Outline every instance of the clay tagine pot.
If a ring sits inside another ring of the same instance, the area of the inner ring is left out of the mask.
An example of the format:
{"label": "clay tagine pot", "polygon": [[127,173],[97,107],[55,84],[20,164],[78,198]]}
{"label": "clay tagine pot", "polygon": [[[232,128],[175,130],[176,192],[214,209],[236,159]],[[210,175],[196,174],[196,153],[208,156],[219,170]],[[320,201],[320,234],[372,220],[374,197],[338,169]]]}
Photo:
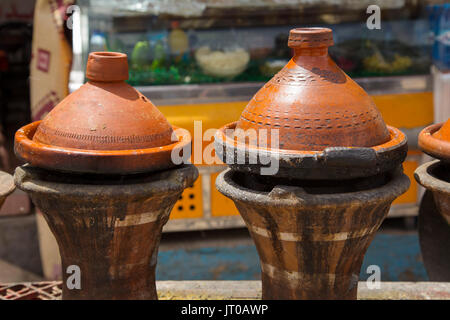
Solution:
{"label": "clay tagine pot", "polygon": [[[251,158],[263,155],[279,162],[278,176],[313,179],[346,179],[377,174],[396,168],[406,157],[407,148],[406,137],[401,131],[385,124],[380,113],[369,95],[340,69],[328,55],[328,47],[333,45],[332,30],[325,28],[298,28],[290,31],[288,46],[294,50],[294,56],[285,67],[260,89],[250,101],[237,122],[229,124],[220,129],[216,135],[217,155],[235,170],[259,173],[262,161],[252,163]],[[240,139],[235,137],[240,129],[247,133],[252,130],[260,134],[262,128],[267,130],[267,145],[262,145],[258,139]],[[246,159],[245,163],[236,163],[240,152]],[[276,142],[271,137],[272,129],[277,129]]]}
{"label": "clay tagine pot", "polygon": [[419,146],[421,150],[433,157],[439,159],[438,161],[428,162],[416,169],[415,174],[416,180],[424,187],[433,193],[436,204],[445,221],[450,225],[450,119],[443,123],[430,125],[422,130],[419,134]]}
{"label": "clay tagine pot", "polygon": [[16,133],[15,148],[17,155],[28,163],[16,169],[14,177],[17,187],[27,192],[36,206],[41,211],[57,241],[61,256],[63,280],[62,299],[157,299],[155,276],[158,248],[163,226],[168,221],[171,210],[185,188],[192,186],[198,175],[198,170],[191,164],[180,164],[172,162],[171,153],[175,152],[177,156],[189,156],[183,149],[190,145],[191,139],[188,131],[172,127],[151,102],[132,87],[123,82],[129,77],[126,55],[120,53],[96,52],[89,55],[86,75],[91,80],[62,101],[41,121],[32,123],[22,128]]}
{"label": "clay tagine pot", "polygon": [[15,152],[18,157],[34,166],[55,170],[74,172],[85,172],[115,174],[125,174],[160,170],[174,166],[170,158],[172,150],[185,147],[191,143],[188,131],[179,128],[176,132],[157,108],[143,95],[124,81],[128,79],[127,55],[121,53],[109,52],[94,52],[89,55],[86,74],[89,81],[64,99],[41,121],[37,121],[25,126],[17,131],[15,139]]}
{"label": "clay tagine pot", "polygon": [[417,168],[414,174],[415,178],[419,184],[427,189],[421,201],[419,213],[419,237],[422,255],[427,273],[431,281],[450,281],[450,253],[448,248],[450,247],[450,119],[443,123],[431,125],[422,130],[419,135],[419,146],[421,150],[433,157],[439,159],[423,164]]}
{"label": "clay tagine pot", "polygon": [[[404,193],[409,188],[409,178],[402,172],[401,163],[406,158],[407,146],[405,135],[397,129],[386,125],[370,97],[329,58],[327,50],[333,43],[331,30],[324,28],[291,29],[288,44],[294,51],[294,56],[284,68],[259,90],[249,103],[237,122],[225,126],[216,133],[216,153],[231,167],[216,178],[216,186],[221,193],[233,200],[248,228],[258,251],[261,264],[262,299],[356,299],[359,275],[365,253],[395,198]],[[269,141],[265,146],[264,138]]]}
{"label": "clay tagine pot", "polygon": [[15,189],[14,181],[13,176],[5,172],[1,171],[0,172],[0,208],[1,208],[8,195],[10,195]]}

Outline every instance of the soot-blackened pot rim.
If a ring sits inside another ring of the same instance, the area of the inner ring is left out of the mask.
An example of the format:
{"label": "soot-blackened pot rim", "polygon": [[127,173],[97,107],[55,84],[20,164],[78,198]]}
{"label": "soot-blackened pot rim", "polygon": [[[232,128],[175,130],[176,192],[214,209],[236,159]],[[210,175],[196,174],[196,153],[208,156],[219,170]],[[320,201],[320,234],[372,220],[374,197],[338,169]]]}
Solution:
{"label": "soot-blackened pot rim", "polygon": [[426,153],[431,156],[438,159],[446,161],[450,161],[450,142],[435,138],[433,135],[436,132],[442,127],[444,123],[438,123],[425,127],[419,134],[418,140],[419,148]]}
{"label": "soot-blackened pot rim", "polygon": [[[234,140],[226,135],[226,131],[235,129],[237,121],[224,126],[217,131],[215,137],[216,153],[220,160],[238,171],[258,173],[254,170],[259,170],[262,164],[249,164],[249,158],[253,155],[263,154],[270,157],[271,161],[278,161],[280,170],[273,176],[290,178],[323,180],[328,179],[350,179],[375,175],[394,169],[403,162],[407,154],[407,138],[405,134],[395,127],[387,126],[392,138],[387,142],[378,146],[361,148],[351,147],[333,147],[320,151],[309,151],[263,148],[242,143]],[[238,157],[233,157],[231,164],[225,157],[227,153],[236,154],[241,153],[245,155],[245,164],[239,164],[232,162]]]}
{"label": "soot-blackened pot rim", "polygon": [[234,170],[228,169],[220,173],[216,180],[216,186],[219,191],[226,196],[236,201],[240,201],[258,206],[272,206],[285,207],[300,206],[303,208],[313,208],[319,206],[345,207],[354,204],[362,205],[365,203],[378,203],[382,199],[394,199],[408,190],[410,183],[409,178],[404,174],[402,169],[399,166],[392,174],[391,179],[383,186],[362,191],[328,194],[312,194],[306,193],[301,187],[276,186],[269,192],[259,191],[250,189],[238,184],[232,179],[232,175],[236,173]]}
{"label": "soot-blackened pot rim", "polygon": [[448,193],[450,196],[450,183],[443,180],[439,178],[432,174],[433,169],[435,169],[439,166],[443,165],[442,160],[434,160],[421,165],[415,170],[414,175],[415,178],[418,183],[427,189],[432,191],[436,191],[444,193]]}
{"label": "soot-blackened pot rim", "polygon": [[[398,129],[391,126],[387,126],[391,136],[391,139],[387,142],[383,144],[371,147],[367,147],[379,152],[385,152],[393,150],[406,143],[406,135]],[[245,145],[245,148],[252,150],[262,150],[269,153],[279,153],[284,156],[299,157],[303,156],[303,157],[315,155],[317,157],[324,153],[324,151],[312,151],[294,150],[278,149],[264,148],[253,146]],[[237,142],[229,138],[225,133],[226,130],[234,130],[238,122],[234,122],[224,126],[217,131],[216,135],[216,139],[220,139],[226,143],[231,144],[238,148],[241,147],[242,143]],[[347,147],[347,149],[351,150],[357,147]],[[337,147],[340,148],[346,148],[344,147]]]}
{"label": "soot-blackened pot rim", "polygon": [[27,164],[16,168],[14,176],[14,181],[17,187],[22,190],[28,192],[49,195],[63,195],[68,197],[84,199],[87,197],[92,197],[98,199],[103,199],[106,197],[114,197],[115,199],[147,197],[150,195],[162,195],[171,192],[182,191],[187,187],[191,186],[198,177],[198,169],[192,164],[183,165],[179,167],[157,172],[152,174],[152,179],[133,180],[133,182],[126,182],[115,184],[92,184],[91,182],[84,184],[79,182],[75,183],[68,183],[52,181],[51,175],[60,173],[53,173],[46,170],[34,167]]}
{"label": "soot-blackened pot rim", "polygon": [[156,171],[168,168],[175,167],[171,159],[171,154],[174,149],[183,149],[191,143],[191,137],[189,131],[173,126],[173,130],[177,135],[178,141],[168,145],[144,149],[126,150],[87,150],[61,147],[48,145],[31,140],[41,121],[35,121],[19,129],[15,135],[15,154],[22,160],[31,164],[36,167],[66,172],[85,173],[116,174],[126,174],[148,172]]}

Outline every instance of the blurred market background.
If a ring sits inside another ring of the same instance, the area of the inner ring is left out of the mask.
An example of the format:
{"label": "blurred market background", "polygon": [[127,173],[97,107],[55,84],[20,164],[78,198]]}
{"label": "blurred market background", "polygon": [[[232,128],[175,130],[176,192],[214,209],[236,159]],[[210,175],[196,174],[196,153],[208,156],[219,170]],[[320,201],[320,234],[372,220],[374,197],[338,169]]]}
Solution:
{"label": "blurred market background", "polygon": [[[33,120],[41,119],[61,100],[85,81],[84,72],[88,53],[92,51],[119,51],[128,54],[130,69],[129,84],[138,87],[164,114],[170,123],[193,131],[193,120],[202,120],[203,132],[210,128],[218,128],[237,119],[248,101],[257,90],[287,63],[291,56],[287,43],[288,32],[292,27],[311,26],[326,26],[333,29],[335,44],[330,50],[331,57],[373,97],[387,124],[400,128],[407,134],[410,148],[404,169],[411,179],[411,186],[408,192],[396,200],[389,214],[368,250],[361,272],[361,279],[366,279],[368,265],[380,265],[382,281],[413,281],[428,280],[422,261],[417,233],[417,214],[421,192],[413,177],[414,170],[427,159],[417,148],[417,133],[427,125],[450,118],[450,4],[445,1],[421,0],[341,0],[148,0],[144,1],[88,0],[71,1],[57,0],[2,0],[0,4],[0,36],[1,170],[12,172],[19,163],[13,153],[13,137],[17,129]],[[214,185],[217,174],[225,168],[220,165],[197,164],[201,175],[193,187],[186,190],[173,209],[170,220],[165,228],[158,258],[157,280],[257,280],[260,272],[256,249],[232,201],[219,194]],[[26,194],[17,189],[7,200],[0,212],[0,283],[59,279],[61,275],[58,249],[55,241],[40,213],[36,211]],[[371,3],[381,7],[381,29],[370,29],[365,25],[369,15],[366,10]]]}

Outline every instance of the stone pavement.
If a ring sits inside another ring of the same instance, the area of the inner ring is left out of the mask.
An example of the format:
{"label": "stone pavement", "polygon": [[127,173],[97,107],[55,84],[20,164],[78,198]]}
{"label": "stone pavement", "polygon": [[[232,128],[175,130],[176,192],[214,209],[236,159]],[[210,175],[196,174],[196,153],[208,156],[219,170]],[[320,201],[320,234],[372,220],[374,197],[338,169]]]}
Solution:
{"label": "stone pavement", "polygon": [[[157,281],[158,296],[160,300],[205,300],[210,299],[221,300],[244,299],[261,299],[261,281]],[[380,289],[368,289],[366,282],[359,282],[358,293],[358,299],[363,300],[439,300],[441,299],[450,300],[450,282],[381,282]],[[61,299],[61,281],[53,282],[19,283],[0,283],[0,300],[5,299]]]}

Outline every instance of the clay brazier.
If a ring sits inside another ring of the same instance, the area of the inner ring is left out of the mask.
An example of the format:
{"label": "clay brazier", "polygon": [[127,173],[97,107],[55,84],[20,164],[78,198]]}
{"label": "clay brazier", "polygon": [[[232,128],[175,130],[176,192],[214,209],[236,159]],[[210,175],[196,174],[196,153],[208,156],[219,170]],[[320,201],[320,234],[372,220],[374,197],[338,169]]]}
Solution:
{"label": "clay brazier", "polygon": [[419,147],[426,153],[438,159],[424,164],[417,168],[414,175],[417,182],[427,189],[421,201],[419,213],[419,237],[424,264],[428,275],[431,281],[450,281],[450,119],[446,122],[425,127],[419,134]]}
{"label": "clay brazier", "polygon": [[[233,200],[248,228],[258,251],[261,265],[262,289],[262,299],[356,299],[359,274],[365,253],[375,234],[388,212],[392,201],[401,194],[405,192],[409,185],[409,178],[399,170],[388,175],[370,188],[359,187],[357,182],[329,183],[327,187],[318,187],[305,182],[293,185],[281,184],[258,186],[253,177],[243,177],[242,173],[228,169],[220,174],[216,181],[217,188],[225,195]],[[348,187],[349,183],[356,185]]]}

